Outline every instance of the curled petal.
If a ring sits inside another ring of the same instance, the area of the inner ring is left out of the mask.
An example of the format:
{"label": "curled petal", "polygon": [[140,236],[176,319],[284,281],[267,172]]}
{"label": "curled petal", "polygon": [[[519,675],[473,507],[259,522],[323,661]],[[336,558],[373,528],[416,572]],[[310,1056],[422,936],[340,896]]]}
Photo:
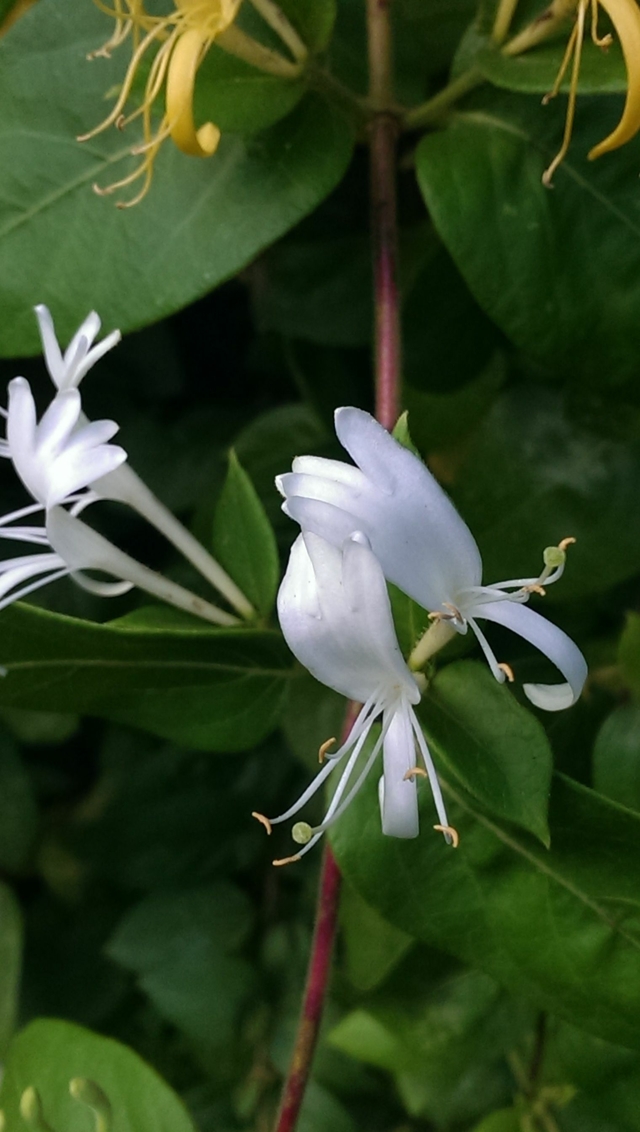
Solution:
{"label": "curled petal", "polygon": [[579,698],[587,676],[587,665],[581,652],[567,634],[545,618],[524,605],[506,601],[486,604],[477,608],[474,612],[475,616],[484,617],[513,631],[535,646],[555,665],[568,682],[560,685],[524,684],[524,691],[534,705],[548,711],[562,710],[572,705]]}
{"label": "curled petal", "polygon": [[65,446],[78,422],[81,410],[81,402],[80,395],[77,389],[67,389],[56,395],[42,417],[37,429],[37,448],[39,457],[48,460],[56,457]]}
{"label": "curled petal", "polygon": [[627,143],[640,130],[640,10],[635,0],[599,0],[611,20],[618,35],[623,52],[627,73],[627,95],[621,118],[614,130],[602,141],[590,150],[588,157],[592,160]]}
{"label": "curled petal", "polygon": [[166,109],[171,138],[180,150],[189,155],[201,157],[211,156],[216,150],[220,139],[220,130],[210,121],[196,130],[193,117],[193,101],[196,72],[211,40],[205,31],[193,28],[180,35],[172,53],[167,75],[166,96]]}

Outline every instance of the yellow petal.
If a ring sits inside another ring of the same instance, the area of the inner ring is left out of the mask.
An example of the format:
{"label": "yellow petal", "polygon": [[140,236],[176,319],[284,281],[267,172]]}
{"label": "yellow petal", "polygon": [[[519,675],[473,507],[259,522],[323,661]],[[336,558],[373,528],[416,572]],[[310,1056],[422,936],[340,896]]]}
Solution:
{"label": "yellow petal", "polygon": [[196,130],[193,115],[193,98],[196,73],[203,56],[211,42],[210,36],[196,29],[191,29],[181,34],[173,50],[168,70],[166,88],[166,114],[170,127],[170,136],[178,148],[186,154],[200,157],[211,156],[217,148],[220,138],[220,130],[210,121]]}
{"label": "yellow petal", "polygon": [[588,155],[589,159],[594,159],[625,144],[640,130],[640,9],[635,0],[599,0],[611,20],[618,35],[622,47],[627,73],[627,96],[621,119],[613,132],[591,150]]}

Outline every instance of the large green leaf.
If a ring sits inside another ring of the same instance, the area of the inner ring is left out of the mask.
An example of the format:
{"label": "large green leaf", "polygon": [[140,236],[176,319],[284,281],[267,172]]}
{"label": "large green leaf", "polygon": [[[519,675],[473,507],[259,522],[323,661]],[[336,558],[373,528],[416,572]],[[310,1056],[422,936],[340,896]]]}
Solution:
{"label": "large green leaf", "polygon": [[608,797],[640,813],[640,704],[626,704],[615,709],[605,720],[596,737],[593,755],[593,775],[595,788]]}
{"label": "large green leaf", "polygon": [[291,660],[281,637],[273,632],[244,629],[233,631],[201,629],[195,621],[193,628],[166,629],[141,626],[138,618],[102,625],[54,614],[25,605],[16,605],[3,612],[1,661],[6,674],[0,682],[0,704],[35,709],[76,711],[128,723],[196,748],[238,751],[259,741],[277,723]]}
{"label": "large green leaf", "polygon": [[46,1121],[58,1132],[85,1132],[94,1122],[90,1109],[70,1095],[69,1084],[72,1079],[79,1078],[96,1083],[109,1100],[113,1116],[113,1132],[194,1132],[194,1127],[179,1098],[149,1065],[124,1045],[64,1021],[39,1019],[30,1024],[12,1043],[6,1066],[0,1097],[0,1107],[5,1115],[6,1127],[13,1132],[27,1132],[34,1127],[23,1119],[19,1110],[21,1096],[28,1087],[35,1087],[40,1095]]}
{"label": "large green leaf", "polygon": [[444,667],[431,683],[423,701],[422,714],[426,736],[437,759],[476,798],[493,813],[526,829],[548,845],[547,811],[552,770],[552,753],[544,729],[531,713],[517,703],[510,691],[497,683],[485,665],[471,661],[460,661]]}
{"label": "large green leaf", "polygon": [[552,793],[550,817],[551,849],[546,850],[525,834],[518,834],[490,819],[461,792],[447,788],[450,819],[460,833],[460,847],[455,851],[431,833],[432,803],[424,792],[423,830],[416,840],[402,841],[382,836],[374,777],[334,828],[333,843],[342,870],[363,897],[396,926],[461,958],[487,972],[516,993],[594,1033],[619,1043],[640,1049],[640,817],[570,780],[558,775]]}
{"label": "large green leaf", "polygon": [[102,120],[110,105],[103,95],[121,80],[129,49],[126,44],[109,59],[86,60],[87,53],[104,41],[107,22],[93,4],[67,0],[42,0],[19,21],[0,45],[0,97],[4,112],[0,129],[0,261],[0,351],[10,355],[37,352],[38,340],[30,308],[35,302],[48,302],[64,336],[70,334],[91,305],[99,309],[107,324],[127,330],[151,322],[182,306],[230,276],[314,208],[341,179],[351,154],[351,129],[345,118],[311,95],[289,117],[266,132],[247,140],[226,135],[213,159],[201,160],[182,155],[168,142],[161,149],[151,191],[142,204],[125,212],[114,208],[113,198],[99,199],[92,191],[93,183],[108,184],[126,175],[139,159],[126,156],[137,139],[135,122],[124,135],[115,129],[81,146],[74,138]]}
{"label": "large green leaf", "polygon": [[420,185],[434,223],[478,301],[513,341],[551,370],[593,382],[611,384],[635,376],[640,345],[640,228],[637,219],[638,144],[634,143],[591,164],[586,159],[587,150],[612,128],[621,109],[618,99],[591,100],[580,106],[570,153],[556,175],[553,192],[542,186],[541,175],[560,145],[564,105],[542,107],[538,100],[486,91],[477,98],[477,109],[458,115],[447,130],[425,137],[418,148],[417,163]]}

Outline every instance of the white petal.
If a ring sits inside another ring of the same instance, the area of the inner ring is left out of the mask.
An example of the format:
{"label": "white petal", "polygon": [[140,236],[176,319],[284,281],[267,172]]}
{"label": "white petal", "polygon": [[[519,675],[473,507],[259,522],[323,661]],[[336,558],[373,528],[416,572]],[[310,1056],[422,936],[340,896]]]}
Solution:
{"label": "white petal", "polygon": [[587,676],[587,665],[581,652],[567,634],[545,618],[522,604],[506,601],[488,603],[474,610],[474,616],[487,618],[512,630],[539,649],[560,671],[568,683],[563,685],[525,684],[524,691],[533,704],[547,711],[561,710],[572,705],[579,698]]}
{"label": "white petal", "polygon": [[19,454],[30,455],[34,450],[36,430],[36,411],[34,399],[29,384],[25,378],[17,377],[9,382],[8,389],[8,403],[7,438],[13,459]]}
{"label": "white petal", "polygon": [[76,430],[66,446],[65,453],[73,450],[90,449],[106,443],[116,435],[119,430],[119,425],[114,421],[105,419],[92,422]]}
{"label": "white petal", "polygon": [[74,365],[79,358],[85,356],[101,327],[101,320],[96,311],[91,311],[75,333],[68,345],[64,355],[64,363],[68,376],[74,371]]}
{"label": "white petal", "polygon": [[278,597],[278,611],[283,634],[294,654],[317,679],[351,699],[364,702],[379,689],[397,695],[402,688],[415,703],[421,698],[416,685],[401,656],[393,626],[388,595],[380,567],[371,551],[358,543],[348,543],[344,553],[316,536],[309,534],[296,539]]}
{"label": "white petal", "polygon": [[356,469],[336,471],[335,461],[315,461],[306,457],[295,461],[295,472],[278,478],[286,497],[285,511],[305,528],[339,545],[356,529],[365,533],[386,577],[428,610],[442,609],[443,603],[454,601],[458,590],[481,584],[481,560],[475,540],[443,490],[421,461],[391,437],[370,415],[358,409],[344,408],[336,411],[336,428],[339,438],[365,474],[358,476]]}
{"label": "white petal", "polygon": [[58,389],[63,387],[65,369],[63,357],[56,336],[53,320],[49,310],[45,305],[41,304],[34,308],[37,317],[46,365],[51,378]]}
{"label": "white petal", "polygon": [[81,409],[81,401],[79,392],[75,389],[68,389],[56,395],[44,413],[36,430],[36,445],[39,459],[48,460],[57,455],[65,445],[77,424]]}
{"label": "white petal", "polygon": [[55,462],[51,469],[49,477],[49,486],[46,503],[48,508],[61,503],[74,493],[90,485],[122,464],[127,458],[127,453],[120,446],[104,444],[88,451],[78,450],[65,451]]}
{"label": "white petal", "polygon": [[78,385],[90,369],[109,351],[120,342],[122,336],[120,330],[115,330],[108,335],[99,343],[92,348],[81,363],[75,370],[74,375],[74,383]]}
{"label": "white petal", "polygon": [[384,768],[381,809],[383,834],[401,838],[412,838],[417,836],[419,832],[417,789],[415,778],[405,779],[406,772],[414,768],[416,764],[414,737],[410,717],[406,711],[397,710],[390,721],[383,747],[383,762]]}
{"label": "white petal", "polygon": [[365,490],[367,485],[367,476],[358,468],[341,461],[314,456],[303,456],[294,458],[292,465],[293,473],[331,479],[335,482],[345,484],[356,490]]}

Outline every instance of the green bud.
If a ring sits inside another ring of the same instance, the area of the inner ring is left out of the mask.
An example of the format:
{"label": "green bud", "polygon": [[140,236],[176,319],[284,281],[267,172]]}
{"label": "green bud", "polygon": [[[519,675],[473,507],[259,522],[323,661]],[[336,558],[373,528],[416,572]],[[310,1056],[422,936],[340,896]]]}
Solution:
{"label": "green bud", "polygon": [[292,838],[297,844],[306,845],[310,840],[312,836],[312,828],[307,822],[297,822],[292,829]]}
{"label": "green bud", "polygon": [[551,546],[544,549],[543,558],[545,566],[551,569],[555,569],[565,564],[566,558],[566,552],[557,546]]}

